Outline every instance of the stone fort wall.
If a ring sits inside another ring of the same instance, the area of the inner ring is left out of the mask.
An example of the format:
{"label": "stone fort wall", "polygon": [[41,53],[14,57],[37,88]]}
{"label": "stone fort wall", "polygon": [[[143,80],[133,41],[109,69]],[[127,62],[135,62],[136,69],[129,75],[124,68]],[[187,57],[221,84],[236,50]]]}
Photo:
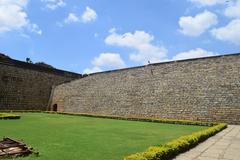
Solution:
{"label": "stone fort wall", "polygon": [[59,111],[72,112],[78,112],[96,114],[145,117],[154,117],[193,120],[208,121],[217,121],[226,122],[234,124],[240,124],[240,54],[229,55],[212,57],[161,63],[132,68],[93,74],[77,80],[57,86],[54,90],[52,101],[52,105],[57,105]]}
{"label": "stone fort wall", "polygon": [[58,85],[62,83],[70,81],[77,78],[81,77],[81,75],[56,69],[52,69],[31,64],[15,60],[0,54],[0,110],[47,110],[48,108],[49,99],[51,95],[52,86]]}

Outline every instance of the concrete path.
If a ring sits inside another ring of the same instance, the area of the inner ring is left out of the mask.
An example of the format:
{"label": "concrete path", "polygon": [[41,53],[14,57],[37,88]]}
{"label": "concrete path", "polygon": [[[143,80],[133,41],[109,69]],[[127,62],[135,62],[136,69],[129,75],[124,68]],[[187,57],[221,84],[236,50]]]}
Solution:
{"label": "concrete path", "polygon": [[228,128],[210,138],[206,141],[200,144],[194,148],[185,153],[181,154],[174,159],[175,160],[240,160],[240,126],[236,125],[229,125]]}

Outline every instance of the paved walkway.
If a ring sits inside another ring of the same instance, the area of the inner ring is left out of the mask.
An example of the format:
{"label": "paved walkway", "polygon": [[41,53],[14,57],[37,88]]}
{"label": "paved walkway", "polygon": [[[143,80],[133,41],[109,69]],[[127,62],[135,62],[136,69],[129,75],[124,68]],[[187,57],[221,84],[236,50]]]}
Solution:
{"label": "paved walkway", "polygon": [[240,126],[236,125],[229,125],[228,128],[210,138],[206,141],[200,144],[194,148],[185,153],[181,154],[174,159],[175,160],[240,160]]}

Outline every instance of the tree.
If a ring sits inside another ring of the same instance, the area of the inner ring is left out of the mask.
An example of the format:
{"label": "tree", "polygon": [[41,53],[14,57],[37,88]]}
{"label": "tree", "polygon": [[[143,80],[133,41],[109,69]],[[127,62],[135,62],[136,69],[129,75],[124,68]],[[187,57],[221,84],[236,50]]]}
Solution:
{"label": "tree", "polygon": [[46,62],[36,62],[35,64],[43,67],[50,68],[54,68],[54,67],[50,65],[45,63]]}
{"label": "tree", "polygon": [[54,68],[54,67],[44,62],[39,62],[33,63],[31,59],[28,57],[27,56],[26,61],[27,63],[31,63],[36,65],[48,68]]}
{"label": "tree", "polygon": [[26,58],[26,62],[29,63],[33,63],[30,58]]}

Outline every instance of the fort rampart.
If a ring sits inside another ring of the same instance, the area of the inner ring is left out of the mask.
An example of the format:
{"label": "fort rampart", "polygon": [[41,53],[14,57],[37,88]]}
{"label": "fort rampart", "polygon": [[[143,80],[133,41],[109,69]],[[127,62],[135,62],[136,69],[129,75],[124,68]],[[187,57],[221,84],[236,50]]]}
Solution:
{"label": "fort rampart", "polygon": [[[126,116],[149,117],[153,117],[177,119],[198,120],[203,121],[217,121],[226,122],[234,124],[240,124],[240,54],[233,54],[231,55],[219,56],[186,60],[167,62],[138,67],[92,74],[83,78],[59,85],[54,90],[51,106],[56,105],[59,111],[111,115]],[[41,94],[45,88],[43,87],[37,94]],[[38,99],[31,99],[34,104]],[[25,85],[29,88],[29,83]]]}
{"label": "fort rampart", "polygon": [[49,99],[51,96],[52,87],[60,84],[66,82],[68,82],[74,79],[82,77],[81,75],[75,73],[54,69],[44,67],[20,61],[14,60],[1,54],[0,55],[0,110],[47,110],[48,108]]}

